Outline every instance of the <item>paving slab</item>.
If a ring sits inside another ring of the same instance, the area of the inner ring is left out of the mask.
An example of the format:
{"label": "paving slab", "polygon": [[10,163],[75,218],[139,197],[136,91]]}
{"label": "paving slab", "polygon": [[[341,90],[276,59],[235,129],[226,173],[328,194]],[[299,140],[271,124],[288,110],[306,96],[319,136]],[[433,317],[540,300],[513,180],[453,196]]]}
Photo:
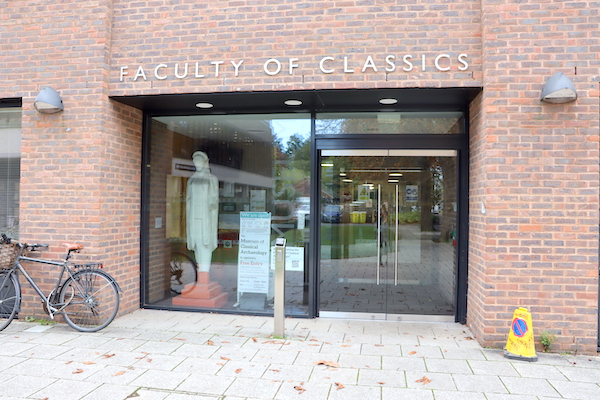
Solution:
{"label": "paving slab", "polygon": [[372,400],[501,400],[600,399],[600,357],[540,353],[538,363],[506,359],[500,349],[481,348],[468,328],[459,324],[320,319],[286,319],[286,338],[272,339],[274,324],[271,317],[190,313],[159,310],[139,310],[118,318],[106,329],[93,333],[80,333],[61,323],[40,329],[31,323],[16,321],[0,334],[1,400],[57,398],[71,399],[208,400],[267,400],[309,399],[328,400],[362,398]]}

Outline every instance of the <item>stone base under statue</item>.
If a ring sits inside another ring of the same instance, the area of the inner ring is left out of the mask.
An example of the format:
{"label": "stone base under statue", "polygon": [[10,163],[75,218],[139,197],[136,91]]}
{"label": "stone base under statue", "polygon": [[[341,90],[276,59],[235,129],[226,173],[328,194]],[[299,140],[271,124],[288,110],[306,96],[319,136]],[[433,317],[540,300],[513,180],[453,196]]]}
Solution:
{"label": "stone base under statue", "polygon": [[182,291],[182,294],[172,298],[172,305],[206,308],[221,308],[228,302],[228,293],[222,291],[221,285],[215,282],[211,282],[209,272],[198,272],[198,277],[197,282],[192,283],[185,286]]}

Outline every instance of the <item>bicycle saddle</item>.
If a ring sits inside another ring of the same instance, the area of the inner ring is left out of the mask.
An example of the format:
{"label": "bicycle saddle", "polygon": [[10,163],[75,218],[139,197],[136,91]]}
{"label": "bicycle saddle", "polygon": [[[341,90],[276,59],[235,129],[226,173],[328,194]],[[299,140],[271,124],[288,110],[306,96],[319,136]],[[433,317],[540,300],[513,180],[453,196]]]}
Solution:
{"label": "bicycle saddle", "polygon": [[69,251],[80,250],[84,248],[85,247],[81,244],[75,243],[63,243],[63,247],[64,245]]}

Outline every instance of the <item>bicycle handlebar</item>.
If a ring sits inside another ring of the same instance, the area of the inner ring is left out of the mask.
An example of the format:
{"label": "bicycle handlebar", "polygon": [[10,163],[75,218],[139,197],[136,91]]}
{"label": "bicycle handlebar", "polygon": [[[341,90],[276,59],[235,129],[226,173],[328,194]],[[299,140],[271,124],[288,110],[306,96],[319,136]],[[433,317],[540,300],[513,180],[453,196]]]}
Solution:
{"label": "bicycle handlebar", "polygon": [[15,243],[21,248],[28,249],[26,250],[32,251],[36,251],[36,249],[41,248],[46,248],[50,246],[47,244],[30,244],[18,242],[14,242],[11,238],[7,237],[5,234],[1,234],[0,241],[0,243]]}

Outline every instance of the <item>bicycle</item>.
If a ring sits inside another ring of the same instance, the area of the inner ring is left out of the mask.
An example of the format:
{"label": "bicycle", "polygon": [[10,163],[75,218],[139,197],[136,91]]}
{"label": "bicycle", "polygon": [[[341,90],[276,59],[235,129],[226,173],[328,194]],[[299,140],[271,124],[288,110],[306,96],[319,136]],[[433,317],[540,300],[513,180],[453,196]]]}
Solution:
{"label": "bicycle", "polygon": [[[67,253],[63,261],[28,257],[23,254],[48,247],[44,244],[29,244],[14,242],[3,234],[0,243],[0,331],[6,328],[17,315],[20,310],[21,298],[21,288],[18,277],[19,273],[23,275],[42,300],[44,310],[53,320],[56,314],[62,314],[67,324],[78,331],[87,332],[93,332],[101,330],[111,323],[116,316],[119,308],[121,289],[113,277],[102,270],[103,264],[86,264],[72,265],[69,261],[73,253],[79,253],[83,248],[83,244],[65,244]],[[62,267],[53,290],[48,295],[44,294],[21,264],[22,261],[52,265]]]}
{"label": "bicycle", "polygon": [[189,256],[181,252],[172,252],[170,264],[171,275],[170,286],[172,293],[177,294],[181,294],[192,289],[186,289],[186,286],[197,281],[198,277],[197,276],[196,262]]}

